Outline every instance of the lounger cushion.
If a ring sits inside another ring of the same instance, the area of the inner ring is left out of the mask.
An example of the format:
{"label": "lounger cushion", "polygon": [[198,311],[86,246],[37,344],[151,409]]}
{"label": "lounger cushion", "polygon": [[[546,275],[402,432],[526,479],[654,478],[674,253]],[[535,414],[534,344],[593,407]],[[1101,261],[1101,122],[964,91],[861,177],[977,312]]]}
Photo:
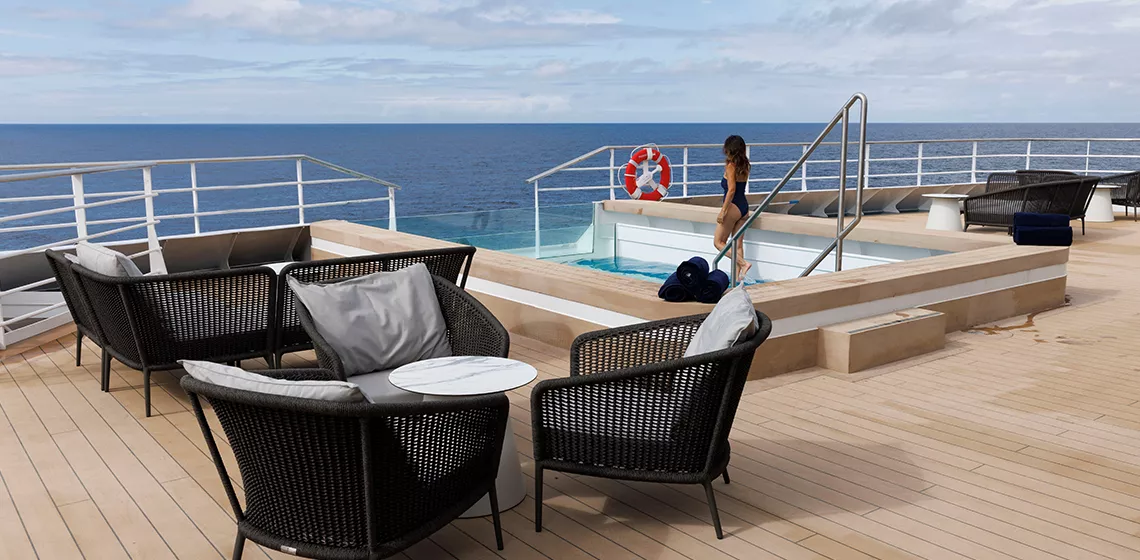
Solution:
{"label": "lounger cushion", "polygon": [[696,332],[686,350],[684,356],[689,357],[727,349],[754,333],[757,326],[756,313],[750,298],[741,285],[725,294]]}
{"label": "lounger cushion", "polygon": [[125,255],[112,249],[102,246],[85,242],[79,242],[76,248],[77,257],[80,265],[90,270],[106,276],[121,277],[140,277],[144,275],[137,266]]}
{"label": "lounger cushion", "polygon": [[366,400],[364,394],[356,384],[340,381],[297,381],[281,380],[250,372],[238,368],[210,362],[185,360],[179,362],[190,376],[201,381],[225,387],[272,395],[336,402],[362,402]]}
{"label": "lounger cushion", "polygon": [[330,284],[310,284],[301,282],[291,276],[286,279],[295,295],[312,316],[316,329],[341,359],[347,376],[351,376],[396,368],[409,363],[452,355],[445,322],[437,298],[431,274],[422,262],[393,272],[384,272],[353,278]]}

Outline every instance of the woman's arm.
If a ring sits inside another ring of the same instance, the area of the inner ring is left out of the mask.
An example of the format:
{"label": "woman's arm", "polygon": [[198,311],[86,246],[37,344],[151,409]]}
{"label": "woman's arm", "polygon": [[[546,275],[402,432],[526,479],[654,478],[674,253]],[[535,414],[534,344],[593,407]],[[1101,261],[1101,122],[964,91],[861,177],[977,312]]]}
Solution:
{"label": "woman's arm", "polygon": [[727,189],[722,206],[717,218],[717,223],[720,224],[724,223],[730,206],[733,200],[736,188],[736,172],[735,165],[731,163],[726,163],[725,170],[725,177],[727,181]]}

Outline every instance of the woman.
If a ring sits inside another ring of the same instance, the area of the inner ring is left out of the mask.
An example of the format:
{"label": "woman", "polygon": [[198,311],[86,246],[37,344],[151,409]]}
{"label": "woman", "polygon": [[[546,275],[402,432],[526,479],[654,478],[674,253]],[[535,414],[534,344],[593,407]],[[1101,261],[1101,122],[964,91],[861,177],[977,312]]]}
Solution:
{"label": "woman", "polygon": [[[717,218],[717,225],[714,237],[714,244],[719,252],[726,246],[730,237],[743,226],[749,214],[749,208],[745,193],[751,166],[746,154],[747,147],[743,138],[736,134],[727,138],[724,144],[723,151],[726,159],[724,173],[721,184],[725,194],[723,204]],[[736,247],[737,276],[736,281],[740,282],[746,275],[752,265],[744,259],[743,236],[737,240]]]}

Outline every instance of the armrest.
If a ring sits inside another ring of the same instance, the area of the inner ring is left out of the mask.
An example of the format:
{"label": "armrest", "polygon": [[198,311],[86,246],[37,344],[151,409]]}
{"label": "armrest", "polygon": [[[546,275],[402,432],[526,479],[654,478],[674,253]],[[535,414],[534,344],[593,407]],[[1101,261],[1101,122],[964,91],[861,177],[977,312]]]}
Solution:
{"label": "armrest", "polygon": [[339,381],[340,379],[331,371],[323,369],[313,368],[308,368],[304,369],[281,369],[259,370],[250,370],[255,373],[276,379],[291,381]]}
{"label": "armrest", "polygon": [[576,338],[570,349],[570,376],[588,375],[675,360],[682,357],[690,341],[708,314],[661,320],[583,334]]}
{"label": "armrest", "polygon": [[447,327],[449,341],[454,355],[508,357],[510,343],[509,334],[500,322],[476,299],[453,283],[441,277],[433,276],[437,298]]}

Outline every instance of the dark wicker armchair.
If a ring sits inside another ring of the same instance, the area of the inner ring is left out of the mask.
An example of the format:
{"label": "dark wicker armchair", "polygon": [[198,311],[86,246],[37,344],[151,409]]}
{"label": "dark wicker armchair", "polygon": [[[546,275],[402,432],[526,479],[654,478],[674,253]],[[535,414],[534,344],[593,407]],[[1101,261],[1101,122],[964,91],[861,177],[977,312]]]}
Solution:
{"label": "dark wicker armchair", "polygon": [[1134,222],[1138,218],[1137,214],[1140,209],[1140,171],[1117,175],[1101,178],[1099,185],[1110,185],[1115,187],[1112,192],[1112,204],[1124,206],[1126,217],[1129,207],[1133,209]]}
{"label": "dark wicker armchair", "polygon": [[1035,184],[1069,179],[1078,176],[1075,172],[1063,171],[1041,170],[1019,170],[1014,172],[1003,172],[991,173],[987,179],[986,193]]}
{"label": "dark wicker armchair", "polygon": [[[265,267],[138,277],[109,277],[73,263],[72,269],[79,278],[83,293],[95,317],[99,332],[104,336],[104,350],[125,365],[143,372],[146,416],[151,416],[151,372],[180,369],[179,360],[203,360],[217,362],[238,362],[244,359],[263,358],[272,363],[274,298],[277,277],[273,270]],[[105,360],[102,378],[103,391],[109,390],[109,360]]]}
{"label": "dark wicker armchair", "polygon": [[571,344],[570,377],[543,381],[534,387],[531,399],[535,472],[536,532],[542,529],[542,498],[544,469],[613,479],[704,485],[717,538],[723,537],[711,481],[722,476],[729,483],[727,468],[730,458],[729,435],[754,354],[771,332],[772,323],[763,313],[757,312],[759,327],[754,335],[726,350],[684,358],[685,349],[707,315],[676,318],[585,334]]}
{"label": "dark wicker armchair", "polygon": [[82,341],[85,336],[102,348],[102,366],[106,371],[110,367],[110,358],[103,344],[104,338],[92,309],[72,268],[72,264],[65,253],[50,249],[45,252],[47,259],[66,304],[76,326],[76,367],[82,366]]}
{"label": "dark wicker armchair", "polygon": [[477,248],[468,246],[446,248],[302,262],[290,264],[281,271],[277,300],[280,306],[277,322],[277,337],[275,351],[278,367],[284,354],[313,348],[312,341],[303,328],[297,316],[294,297],[286,279],[290,276],[307,283],[327,282],[381,272],[389,272],[401,269],[416,263],[424,263],[432,274],[447,279],[461,288],[465,287],[468,273]]}
{"label": "dark wicker armchair", "polygon": [[1072,176],[1062,180],[1003,189],[972,196],[964,200],[966,229],[972,225],[1013,228],[1014,214],[1022,212],[1057,214],[1069,215],[1071,219],[1081,219],[1084,232],[1084,217],[1094,189],[1100,179],[1094,177]]}
{"label": "dark wicker armchair", "polygon": [[[508,398],[501,394],[409,404],[337,403],[262,394],[217,386],[186,376],[180,382],[188,395],[238,523],[233,559],[240,560],[246,539],[273,549],[310,558],[371,560],[393,556],[448,524],[489,493],[495,534],[499,550],[503,549],[495,483],[510,406]],[[244,489],[245,507],[239,501],[202,407],[201,397],[213,407],[235,457]],[[262,374],[290,380],[333,379],[331,372],[319,370],[271,370]]]}
{"label": "dark wicker armchair", "polygon": [[[454,356],[476,356],[507,357],[509,352],[509,334],[500,322],[476,299],[450,281],[433,275],[436,294],[448,332],[447,336]],[[295,307],[298,319],[304,330],[312,340],[320,367],[332,371],[340,380],[347,380],[344,366],[339,356],[316,329],[311,315],[302,303],[297,300]]]}

